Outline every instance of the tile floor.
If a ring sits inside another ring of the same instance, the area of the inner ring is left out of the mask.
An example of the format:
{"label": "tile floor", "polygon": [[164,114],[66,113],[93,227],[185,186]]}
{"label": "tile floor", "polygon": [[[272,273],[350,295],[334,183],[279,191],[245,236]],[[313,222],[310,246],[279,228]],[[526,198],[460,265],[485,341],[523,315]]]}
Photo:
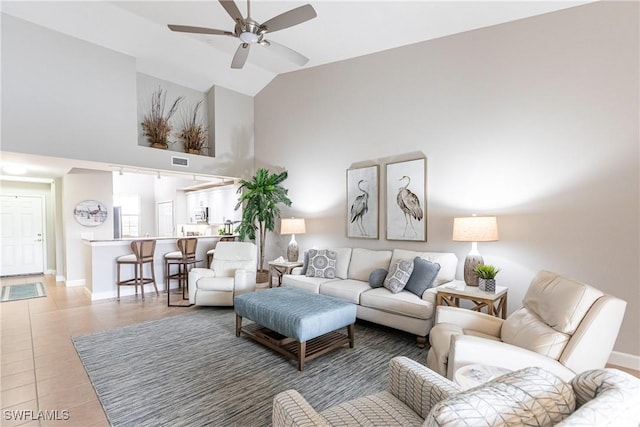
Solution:
{"label": "tile floor", "polygon": [[[198,308],[166,307],[166,294],[147,294],[144,302],[138,297],[123,297],[121,301],[109,300],[92,303],[84,288],[68,288],[62,283],[56,283],[53,276],[32,276],[0,279],[0,285],[16,284],[41,281],[46,285],[47,297],[0,303],[1,379],[0,406],[2,410],[0,422],[1,426],[109,426],[108,422],[87,375],[71,341],[72,336],[184,313]],[[24,417],[46,414],[58,420],[31,420]],[[640,376],[638,371],[630,371],[633,375]],[[18,415],[23,415],[22,420],[14,419]]]}

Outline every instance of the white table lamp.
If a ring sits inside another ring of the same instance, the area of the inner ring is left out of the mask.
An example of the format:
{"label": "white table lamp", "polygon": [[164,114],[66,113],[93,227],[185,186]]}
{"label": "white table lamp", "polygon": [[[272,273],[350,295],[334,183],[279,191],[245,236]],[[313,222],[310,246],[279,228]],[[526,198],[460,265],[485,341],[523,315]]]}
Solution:
{"label": "white table lamp", "polygon": [[478,286],[478,278],[474,270],[475,266],[484,264],[483,258],[479,253],[477,247],[477,242],[498,241],[497,217],[479,216],[468,217],[454,218],[453,231],[453,235],[452,239],[455,241],[472,242],[472,246],[471,250],[465,259],[464,270],[464,281],[469,286]]}
{"label": "white table lamp", "polygon": [[299,252],[298,245],[295,239],[295,234],[302,234],[306,233],[305,220],[298,218],[290,218],[286,219],[282,219],[280,232],[282,235],[287,234],[292,234],[291,240],[288,246],[287,251],[287,258],[289,262],[293,262],[297,261],[299,256]]}

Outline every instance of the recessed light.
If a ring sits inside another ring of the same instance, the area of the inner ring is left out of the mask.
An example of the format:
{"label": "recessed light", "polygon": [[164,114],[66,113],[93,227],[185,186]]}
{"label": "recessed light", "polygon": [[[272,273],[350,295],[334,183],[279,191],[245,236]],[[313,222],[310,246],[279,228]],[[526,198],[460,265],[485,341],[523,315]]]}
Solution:
{"label": "recessed light", "polygon": [[23,166],[19,165],[7,165],[3,166],[3,171],[8,174],[11,175],[23,175],[27,173],[27,169]]}

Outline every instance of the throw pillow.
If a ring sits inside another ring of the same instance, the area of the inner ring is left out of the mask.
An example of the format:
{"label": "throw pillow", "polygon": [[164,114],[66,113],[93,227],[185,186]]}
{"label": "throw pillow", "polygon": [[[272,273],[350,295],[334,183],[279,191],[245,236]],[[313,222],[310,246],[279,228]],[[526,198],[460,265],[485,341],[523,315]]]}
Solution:
{"label": "throw pillow", "polygon": [[413,259],[401,259],[393,263],[385,279],[383,286],[389,290],[394,294],[402,291],[411,275],[413,268]]}
{"label": "throw pillow", "polygon": [[419,257],[414,257],[414,267],[410,277],[404,289],[411,292],[420,297],[421,297],[426,290],[431,287],[434,282],[437,275],[440,270],[440,264],[434,263]]}
{"label": "throw pillow", "polygon": [[307,267],[306,276],[311,277],[325,278],[332,279],[336,277],[336,265],[337,255],[336,251],[326,250],[309,249],[309,262]]}
{"label": "throw pillow", "polygon": [[369,285],[373,288],[378,288],[383,286],[386,277],[388,273],[386,269],[384,269],[380,268],[375,270],[370,273],[369,278]]}
{"label": "throw pillow", "polygon": [[303,255],[303,264],[301,272],[301,275],[306,275],[307,270],[309,262],[309,251],[305,251]]}

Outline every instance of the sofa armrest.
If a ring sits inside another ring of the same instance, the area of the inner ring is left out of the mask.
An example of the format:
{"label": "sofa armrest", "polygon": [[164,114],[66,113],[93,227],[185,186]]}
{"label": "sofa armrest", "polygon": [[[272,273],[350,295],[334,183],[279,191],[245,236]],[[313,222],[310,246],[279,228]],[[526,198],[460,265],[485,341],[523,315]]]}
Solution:
{"label": "sofa armrest", "polygon": [[291,271],[290,275],[302,275],[302,273],[303,267],[294,267]]}
{"label": "sofa armrest", "polygon": [[437,306],[436,311],[435,320],[434,324],[447,323],[453,324],[463,329],[468,329],[499,338],[501,334],[501,328],[504,321],[503,319],[483,313],[461,308],[444,306]]}
{"label": "sofa armrest", "polygon": [[461,391],[458,385],[434,372],[423,365],[405,357],[400,356],[392,359],[389,366],[389,391],[396,397],[408,406],[422,418],[426,418],[432,407],[442,400]]}
{"label": "sofa armrest", "polygon": [[461,367],[472,364],[496,365],[513,371],[532,366],[536,366],[552,372],[565,381],[572,379],[576,374],[557,361],[541,354],[526,349],[502,342],[469,335],[452,335],[451,340],[447,368],[447,377],[452,378],[456,371]]}
{"label": "sofa armrest", "polygon": [[244,293],[253,292],[256,287],[256,272],[242,269],[237,269],[234,274],[234,295],[240,295]]}
{"label": "sofa armrest", "polygon": [[326,426],[330,425],[326,421],[297,391],[291,389],[281,392],[274,397],[272,409],[272,424],[274,427],[287,426],[303,426],[307,427],[314,426]]}

